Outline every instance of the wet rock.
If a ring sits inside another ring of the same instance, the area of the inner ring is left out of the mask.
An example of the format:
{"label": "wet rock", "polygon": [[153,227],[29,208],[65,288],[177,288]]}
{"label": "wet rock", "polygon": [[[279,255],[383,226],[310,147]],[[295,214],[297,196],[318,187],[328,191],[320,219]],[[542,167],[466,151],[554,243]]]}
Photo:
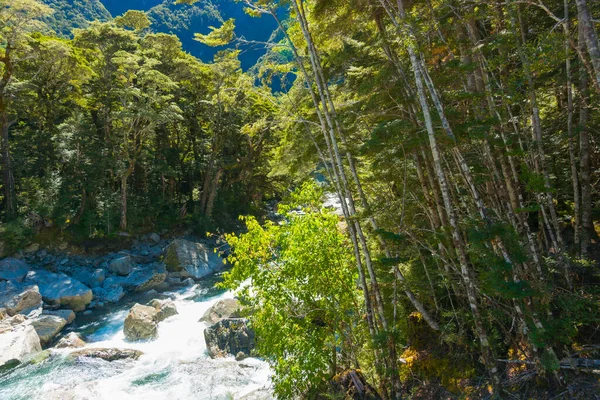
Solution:
{"label": "wet rock", "polygon": [[25,278],[30,269],[29,265],[23,261],[15,258],[6,258],[0,261],[0,280],[12,280],[20,282]]}
{"label": "wet rock", "polygon": [[24,252],[27,253],[34,253],[40,250],[40,245],[37,243],[31,243],[31,244],[25,247]]}
{"label": "wet rock", "polygon": [[163,266],[159,264],[153,264],[153,265],[137,267],[127,277],[119,276],[112,276],[106,279],[103,285],[105,289],[112,287],[120,286],[125,290],[138,292],[145,291],[152,289],[164,282],[166,278],[167,274]]}
{"label": "wet rock", "polygon": [[115,303],[119,301],[124,295],[124,291],[122,286],[118,285],[109,285],[101,288],[97,287],[92,289],[95,298],[101,302],[110,302]]}
{"label": "wet rock", "polygon": [[185,277],[192,277],[197,279],[205,277],[221,270],[224,266],[223,260],[210,248],[203,244],[180,239],[176,239],[167,247],[165,261],[168,272],[178,272]]}
{"label": "wet rock", "polygon": [[101,287],[103,283],[106,278],[106,271],[101,268],[97,268],[93,270],[82,269],[74,273],[73,277],[91,288]]}
{"label": "wet rock", "polygon": [[74,311],[82,311],[92,301],[93,295],[91,289],[75,279],[71,278],[64,274],[57,274],[45,271],[35,270],[28,273],[24,281],[25,283],[38,285],[41,294],[44,301],[50,305],[61,306],[72,309]]}
{"label": "wet rock", "polygon": [[225,356],[229,354],[237,356],[241,353],[246,356],[250,355],[255,346],[255,334],[253,330],[248,327],[246,319],[240,318],[223,319],[215,324],[205,329],[204,334],[205,340],[209,354],[212,358]]}
{"label": "wet rock", "polygon": [[85,316],[89,316],[93,315],[93,314],[92,310],[87,310],[83,312],[84,317]]}
{"label": "wet rock", "polygon": [[150,240],[156,244],[158,244],[159,243],[161,239],[159,235],[156,233],[152,233],[148,236],[149,240]]}
{"label": "wet rock", "polygon": [[155,290],[159,292],[161,292],[169,290],[171,287],[167,281],[165,281],[155,286],[154,289]]}
{"label": "wet rock", "polygon": [[67,322],[66,320],[58,316],[54,315],[43,315],[33,320],[32,320],[31,324],[35,329],[39,337],[40,342],[42,346],[47,344],[63,329]]}
{"label": "wet rock", "polygon": [[140,351],[132,349],[104,348],[90,348],[82,350],[73,352],[69,356],[75,358],[82,357],[95,358],[99,358],[109,362],[126,359],[132,359],[136,360],[144,353]]}
{"label": "wet rock", "polygon": [[367,400],[381,400],[380,396],[377,392],[366,380],[366,379],[360,370],[354,369],[350,369],[334,376],[332,380],[332,388],[334,392],[334,398],[340,396],[346,399]]}
{"label": "wet rock", "polygon": [[33,326],[24,324],[21,324],[11,331],[0,334],[0,369],[12,366],[16,366],[28,356],[42,351],[40,340]]}
{"label": "wet rock", "polygon": [[0,321],[2,321],[7,318],[9,317],[9,316],[5,308],[0,308]]}
{"label": "wet rock", "polygon": [[225,318],[233,318],[240,317],[239,313],[241,306],[238,300],[234,299],[222,299],[217,302],[210,307],[205,313],[199,321],[200,322],[205,322],[208,324],[214,324]]}
{"label": "wet rock", "polygon": [[54,348],[78,348],[85,347],[86,343],[80,336],[80,335],[74,332],[70,332],[70,333],[60,339]]}
{"label": "wet rock", "polygon": [[262,389],[257,389],[239,398],[239,400],[275,400],[275,398],[271,390],[260,388]]}
{"label": "wet rock", "polygon": [[127,280],[127,285],[131,286],[132,290],[137,292],[146,291],[154,288],[165,281],[167,274],[163,267],[156,265],[149,268],[147,267],[136,269]]}
{"label": "wet rock", "polygon": [[26,314],[37,308],[41,307],[42,303],[42,297],[37,285],[29,286],[10,281],[6,281],[4,282],[0,282],[0,307],[5,309],[8,315],[12,316],[19,313]]}
{"label": "wet rock", "polygon": [[109,270],[121,276],[125,276],[130,274],[134,266],[130,256],[124,256],[112,260],[108,265]]}
{"label": "wet rock", "polygon": [[73,310],[67,309],[60,309],[58,310],[44,310],[42,314],[43,315],[50,315],[57,316],[64,319],[68,325],[73,322],[76,316]]}
{"label": "wet rock", "polygon": [[153,299],[147,304],[150,306],[155,308],[157,312],[156,317],[157,322],[160,322],[170,317],[179,314],[176,307],[172,300],[167,299],[165,300]]}
{"label": "wet rock", "polygon": [[126,339],[130,341],[147,340],[156,338],[158,333],[157,328],[157,312],[154,307],[146,306],[136,303],[130,310],[124,322],[124,334]]}

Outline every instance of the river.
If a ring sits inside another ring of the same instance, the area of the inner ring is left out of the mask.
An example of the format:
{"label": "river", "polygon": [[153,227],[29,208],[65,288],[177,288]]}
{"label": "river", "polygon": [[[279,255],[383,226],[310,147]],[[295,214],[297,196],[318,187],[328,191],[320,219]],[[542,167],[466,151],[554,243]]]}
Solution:
{"label": "river", "polygon": [[159,334],[157,339],[149,342],[131,343],[125,341],[122,328],[124,320],[131,305],[137,301],[143,304],[150,299],[146,293],[126,298],[119,304],[95,311],[93,315],[79,315],[72,325],[63,333],[74,331],[80,333],[87,343],[86,347],[111,347],[140,349],[144,354],[137,360],[125,360],[109,362],[100,359],[80,358],[74,360],[67,356],[71,350],[51,350],[51,357],[40,363],[20,366],[8,372],[0,373],[0,400],[38,399],[42,400],[94,399],[118,400],[137,399],[152,400],[207,399],[226,399],[261,400],[272,399],[269,380],[270,370],[265,362],[252,357],[239,362],[232,358],[212,359],[207,355],[203,332],[206,325],[198,321],[209,307],[222,298],[233,297],[232,293],[219,291],[214,288],[214,279],[208,279],[192,287],[169,293],[180,313],[159,323]]}

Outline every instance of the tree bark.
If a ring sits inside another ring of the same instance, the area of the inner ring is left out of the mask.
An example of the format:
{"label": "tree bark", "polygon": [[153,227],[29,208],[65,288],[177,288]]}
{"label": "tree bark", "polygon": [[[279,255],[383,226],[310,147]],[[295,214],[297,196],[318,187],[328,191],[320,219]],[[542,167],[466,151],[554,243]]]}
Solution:
{"label": "tree bark", "polygon": [[585,42],[592,64],[595,73],[595,77],[597,86],[600,85],[600,48],[598,42],[598,37],[595,29],[593,20],[586,0],[576,0],[578,12],[578,16],[580,27],[582,31]]}

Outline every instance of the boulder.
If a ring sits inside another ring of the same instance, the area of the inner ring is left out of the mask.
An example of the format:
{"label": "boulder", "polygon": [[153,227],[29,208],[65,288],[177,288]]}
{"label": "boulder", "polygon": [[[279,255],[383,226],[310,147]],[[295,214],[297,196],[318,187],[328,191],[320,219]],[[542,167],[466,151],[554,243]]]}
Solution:
{"label": "boulder", "polygon": [[21,324],[11,331],[0,334],[0,368],[18,365],[29,356],[42,351],[40,340],[33,326],[25,324]]}
{"label": "boulder", "polygon": [[50,315],[57,316],[64,319],[68,325],[73,322],[76,316],[73,310],[67,309],[60,309],[58,310],[44,310],[41,315]]}
{"label": "boulder", "polygon": [[126,339],[130,341],[147,340],[156,338],[158,333],[157,328],[157,312],[154,307],[146,306],[136,303],[130,310],[124,322],[124,334]]}
{"label": "boulder", "polygon": [[95,298],[102,302],[110,302],[115,303],[119,301],[124,295],[124,291],[122,286],[115,284],[111,285],[105,286],[101,288],[97,287],[92,289]]}
{"label": "boulder", "polygon": [[119,275],[124,276],[130,274],[133,268],[133,263],[130,256],[124,256],[112,260],[108,265],[109,270]]}
{"label": "boulder", "polygon": [[4,282],[0,282],[0,307],[4,308],[9,316],[12,316],[19,313],[26,314],[33,310],[42,306],[42,298],[38,286],[34,285],[30,286],[11,281],[6,281]]}
{"label": "boulder", "polygon": [[73,277],[91,288],[100,287],[102,286],[104,281],[106,278],[106,271],[101,268],[97,268],[92,270],[86,269],[81,269],[76,272]]}
{"label": "boulder", "polygon": [[154,299],[147,304],[150,306],[155,308],[157,312],[156,317],[157,322],[161,322],[167,318],[179,314],[176,307],[172,300],[168,299],[164,300]]}
{"label": "boulder", "polygon": [[7,332],[13,331],[15,328],[24,323],[27,319],[27,317],[21,314],[17,314],[17,315],[3,319],[0,323],[0,334]]}
{"label": "boulder", "polygon": [[74,311],[82,311],[92,301],[93,295],[91,289],[75,279],[71,278],[64,274],[57,274],[45,271],[35,270],[28,273],[24,282],[28,284],[37,284],[43,300],[50,305],[61,306],[72,309]]}
{"label": "boulder", "polygon": [[146,291],[154,288],[164,282],[167,276],[166,270],[161,265],[152,265],[154,266],[136,268],[128,278],[126,284],[130,286],[132,290],[137,292]]}
{"label": "boulder", "polygon": [[80,348],[85,346],[86,342],[82,340],[79,334],[74,332],[70,332],[70,333],[60,339],[54,348]]}
{"label": "boulder", "polygon": [[153,289],[165,281],[167,274],[163,266],[159,264],[152,264],[152,265],[137,267],[127,276],[111,276],[104,281],[103,288],[107,289],[111,287],[119,286],[126,290],[139,292]]}
{"label": "boulder", "polygon": [[184,277],[192,277],[198,279],[205,277],[221,270],[224,266],[223,260],[210,248],[203,244],[180,239],[176,239],[166,248],[165,264],[169,272],[178,272]]}
{"label": "boulder", "polygon": [[159,235],[156,233],[151,233],[148,237],[150,240],[156,244],[158,244],[159,243],[161,239]]}
{"label": "boulder", "polygon": [[144,353],[140,351],[132,349],[104,348],[89,348],[82,350],[76,351],[71,353],[69,357],[75,358],[82,357],[95,358],[99,358],[110,362],[118,360],[128,359],[132,359],[136,360]]}
{"label": "boulder", "polygon": [[42,346],[47,344],[62,330],[67,323],[65,319],[55,315],[43,315],[33,320],[32,320],[31,324],[35,329],[39,337],[40,342]]}
{"label": "boulder", "polygon": [[241,358],[245,355],[248,356],[250,355],[255,346],[255,334],[253,330],[248,327],[248,321],[243,318],[230,318],[224,319],[205,329],[204,334],[205,340],[209,354],[212,358],[221,357],[228,355],[232,355]]}
{"label": "boulder", "polygon": [[31,243],[31,244],[25,247],[23,251],[26,253],[34,253],[40,250],[40,245],[37,243]]}
{"label": "boulder", "polygon": [[13,258],[6,258],[0,261],[0,280],[12,280],[20,282],[25,278],[30,269],[29,265],[23,261]]}
{"label": "boulder", "polygon": [[209,308],[198,322],[205,322],[211,325],[216,323],[223,319],[228,318],[233,318],[240,317],[239,313],[241,306],[238,300],[234,299],[223,299],[218,301]]}

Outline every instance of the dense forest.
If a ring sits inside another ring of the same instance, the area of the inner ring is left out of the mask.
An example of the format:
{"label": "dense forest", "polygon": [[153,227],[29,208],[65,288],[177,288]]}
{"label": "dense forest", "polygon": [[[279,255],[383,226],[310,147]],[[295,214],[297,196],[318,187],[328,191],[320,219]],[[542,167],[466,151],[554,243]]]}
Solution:
{"label": "dense forest", "polygon": [[[2,135],[0,256],[10,255],[35,240],[83,241],[164,230],[223,236],[232,248],[223,287],[237,289],[257,337],[257,352],[272,365],[275,394],[280,398],[335,398],[335,387],[353,387],[348,398],[592,398],[599,390],[600,348],[600,215],[599,190],[600,3],[586,0],[279,0],[241,0],[254,24],[272,24],[278,28],[267,42],[252,42],[266,51],[253,68],[242,71],[237,46],[249,45],[231,18],[194,39],[218,50],[212,62],[203,62],[183,50],[177,36],[155,32],[145,12],[129,11],[113,19],[92,22],[68,35],[50,32],[46,23],[53,9],[35,0],[0,0],[0,128]],[[336,198],[337,212],[322,203],[327,196]]]}

